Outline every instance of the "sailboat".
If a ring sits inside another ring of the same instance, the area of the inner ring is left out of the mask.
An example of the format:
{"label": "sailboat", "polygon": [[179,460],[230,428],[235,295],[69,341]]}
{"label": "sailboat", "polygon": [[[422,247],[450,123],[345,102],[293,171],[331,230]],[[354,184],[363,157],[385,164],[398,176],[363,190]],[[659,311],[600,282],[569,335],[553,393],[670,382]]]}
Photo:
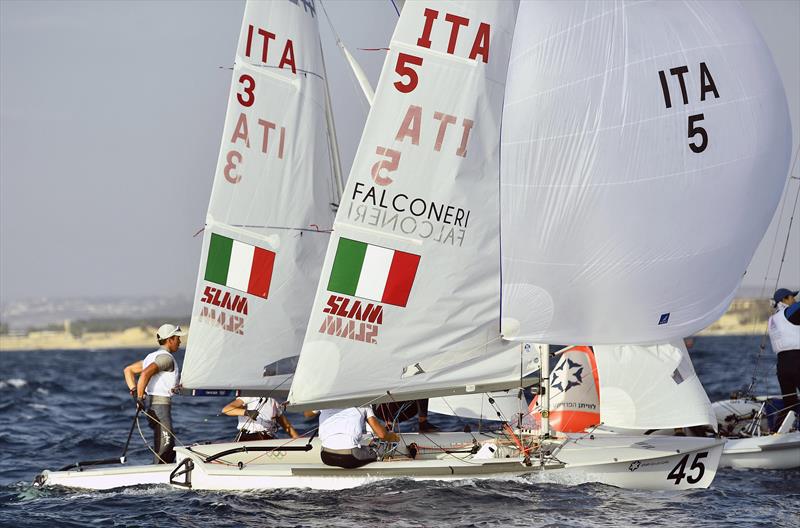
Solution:
{"label": "sailboat", "polygon": [[[254,395],[286,396],[290,384],[333,219],[332,204],[338,202],[342,183],[317,19],[319,15],[313,2],[248,2],[245,7],[234,64],[226,118],[208,210],[190,328],[191,334],[183,364],[180,391],[186,395]],[[59,471],[45,471],[36,480],[42,484],[101,489],[140,484],[168,484],[174,464],[87,469],[85,463]]]}
{"label": "sailboat", "polygon": [[[530,343],[588,342],[627,347],[661,347],[714,321],[726,307],[776,205],[787,160],[785,96],[760,36],[738,6],[709,4],[526,3],[521,6],[507,79],[503,125],[503,163],[495,166],[500,122],[496,109],[497,45],[482,71],[481,15],[458,11],[466,7],[446,2],[430,7],[408,1],[401,16],[338,213],[289,398],[294,409],[337,407],[477,392],[490,372],[464,369],[486,357],[501,365],[501,355]],[[536,468],[624,486],[675,489],[709,486],[722,450],[721,440],[701,438],[654,438],[589,435],[564,441],[520,432],[514,437],[496,437],[469,454],[470,437],[459,433],[413,436],[405,433],[395,458],[351,471],[304,465],[316,459],[268,468],[249,459],[228,458],[228,466],[212,465],[196,454],[185,452],[192,487],[300,485],[315,487],[343,487],[385,478],[456,478],[528,474]],[[726,216],[708,201],[718,194],[727,205],[758,201],[756,213]],[[430,452],[440,445],[439,454],[412,461],[411,444]],[[666,377],[687,372],[680,363],[658,368]],[[359,310],[381,311],[372,322],[355,315]],[[480,457],[492,441],[494,458]],[[492,4],[469,5],[474,13]],[[441,446],[464,452],[457,458]],[[506,468],[487,464],[505,460]]]}
{"label": "sailboat", "polygon": [[[396,28],[354,164],[338,208],[289,394],[291,409],[316,409],[515,389],[532,383],[533,355],[548,357],[545,344],[526,348],[527,343],[595,343],[625,346],[650,346],[690,334],[714,320],[726,306],[776,204],[775,174],[784,164],[785,96],[760,38],[740,7],[714,4],[523,3],[507,2],[407,2]],[[406,434],[385,460],[354,470],[325,467],[319,460],[319,442],[312,438],[177,448],[178,461],[168,480],[174,485],[204,490],[299,487],[338,489],[389,478],[450,480],[552,474],[636,488],[683,489],[707,487],[712,482],[723,444],[717,439],[594,437],[550,438],[548,433],[513,430],[486,437],[467,433]],[[718,219],[714,195],[731,205],[757,199],[758,211]],[[548,365],[540,360],[542,380],[549,379]]]}
{"label": "sailboat", "polygon": [[769,404],[774,399],[767,396],[729,399],[715,402],[712,405],[726,440],[720,464],[724,467],[730,467],[740,469],[790,469],[800,467],[800,431],[793,427],[796,419],[796,411],[789,411],[775,433],[770,433],[767,416],[773,407]]}
{"label": "sailboat", "polygon": [[[566,352],[574,356],[578,348],[593,359],[596,355],[598,365],[595,369],[577,360],[571,363],[599,377],[597,398],[592,400],[572,387],[561,393],[563,411],[566,427],[555,426],[555,430],[576,432],[590,429],[596,434],[640,434],[656,436],[682,434],[689,428],[689,434],[701,436],[719,434],[725,441],[719,466],[743,469],[788,469],[800,467],[800,432],[791,429],[796,416],[792,410],[771,435],[767,415],[775,410],[770,397],[737,398],[710,403],[695,373],[684,344],[680,340],[672,344],[633,350],[628,347],[574,347]],[[573,408],[592,408],[596,404],[597,413],[574,412]],[[641,375],[629,375],[633,371]]]}

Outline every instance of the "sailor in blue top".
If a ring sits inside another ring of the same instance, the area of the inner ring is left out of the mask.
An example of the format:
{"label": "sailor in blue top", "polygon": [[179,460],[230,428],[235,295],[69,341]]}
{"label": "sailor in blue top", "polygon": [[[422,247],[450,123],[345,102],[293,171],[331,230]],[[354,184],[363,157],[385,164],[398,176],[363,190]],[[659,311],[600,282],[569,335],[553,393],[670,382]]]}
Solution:
{"label": "sailor in blue top", "polygon": [[781,390],[784,405],[774,424],[773,429],[778,429],[783,422],[789,410],[794,410],[799,415],[797,390],[800,390],[800,303],[796,302],[797,292],[780,287],[773,296],[777,311],[769,318],[769,335],[773,351],[777,354],[777,375]]}

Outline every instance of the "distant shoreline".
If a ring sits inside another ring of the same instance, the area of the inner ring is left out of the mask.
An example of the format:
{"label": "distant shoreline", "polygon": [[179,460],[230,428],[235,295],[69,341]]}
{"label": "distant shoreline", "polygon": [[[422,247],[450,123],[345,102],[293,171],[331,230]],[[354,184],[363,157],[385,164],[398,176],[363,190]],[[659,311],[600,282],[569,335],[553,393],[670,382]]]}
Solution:
{"label": "distant shoreline", "polygon": [[[156,328],[137,326],[118,331],[96,332],[86,332],[79,336],[74,335],[66,329],[59,331],[33,331],[25,335],[0,335],[0,352],[59,350],[105,350],[129,348],[154,348],[158,346],[155,338]],[[767,319],[771,312],[769,302],[759,299],[739,299],[734,301],[722,317],[696,335],[707,336],[762,335],[766,330]]]}
{"label": "distant shoreline", "polygon": [[156,329],[147,327],[136,327],[118,331],[100,332],[88,332],[78,337],[66,331],[35,331],[23,336],[5,335],[0,336],[0,352],[63,350],[101,350],[135,348],[157,348]]}

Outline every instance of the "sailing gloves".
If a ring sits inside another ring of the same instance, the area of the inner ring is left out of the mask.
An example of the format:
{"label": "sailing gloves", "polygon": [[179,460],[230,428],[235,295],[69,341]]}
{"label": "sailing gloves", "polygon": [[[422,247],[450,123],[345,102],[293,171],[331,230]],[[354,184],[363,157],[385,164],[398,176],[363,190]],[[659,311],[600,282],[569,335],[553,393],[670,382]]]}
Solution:
{"label": "sailing gloves", "polygon": [[249,419],[254,420],[258,417],[259,413],[258,410],[245,410],[244,415],[248,417]]}
{"label": "sailing gloves", "polygon": [[143,398],[136,398],[136,403],[137,411],[145,411],[145,399]]}

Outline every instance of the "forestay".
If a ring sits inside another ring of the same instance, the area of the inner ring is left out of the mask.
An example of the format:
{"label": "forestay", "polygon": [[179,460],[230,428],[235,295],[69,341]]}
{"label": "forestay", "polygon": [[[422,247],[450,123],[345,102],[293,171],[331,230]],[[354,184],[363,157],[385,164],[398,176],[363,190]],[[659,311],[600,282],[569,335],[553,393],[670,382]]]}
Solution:
{"label": "forestay", "polygon": [[724,2],[629,2],[588,0],[575,2],[524,2],[520,7],[509,69],[503,122],[501,192],[503,276],[503,315],[519,325],[517,339],[553,343],[662,343],[694,333],[717,319],[725,311],[775,210],[787,175],[791,138],[787,106],[782,84],[765,43],[740,4]]}
{"label": "forestay", "polygon": [[299,351],[327,241],[332,219],[333,184],[325,119],[325,81],[316,14],[312,2],[247,2],[236,57],[221,148],[209,207],[183,376],[183,388],[228,389],[261,392],[289,389],[289,381]]}
{"label": "forestay", "polygon": [[[437,388],[447,388],[481,379],[480,373],[450,376],[448,368],[485,355],[489,350],[510,348],[499,341],[499,134],[508,56],[517,6],[516,2],[408,2],[404,3],[335,223],[290,398],[293,405],[313,402],[321,406],[362,403],[383,395],[385,399],[401,399]],[[502,368],[509,371],[518,361]]]}
{"label": "forestay", "polygon": [[659,429],[705,425],[710,425],[716,430],[717,422],[709,400],[696,374],[683,341],[679,339],[673,343],[646,346],[630,345],[610,345],[593,347],[599,372],[600,394],[600,417],[605,426],[633,429]]}

